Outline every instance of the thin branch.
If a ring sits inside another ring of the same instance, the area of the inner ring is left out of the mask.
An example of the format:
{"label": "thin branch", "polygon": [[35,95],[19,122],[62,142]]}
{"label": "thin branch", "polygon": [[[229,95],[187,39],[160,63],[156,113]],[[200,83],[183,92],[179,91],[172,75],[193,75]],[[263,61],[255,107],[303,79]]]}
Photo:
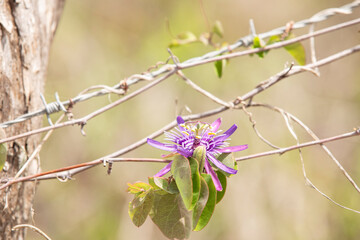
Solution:
{"label": "thin branch", "polygon": [[172,160],[161,159],[147,158],[123,158],[107,157],[103,157],[92,161],[74,165],[69,166],[61,168],[40,173],[35,174],[28,176],[19,178],[5,179],[1,179],[0,183],[6,183],[0,186],[0,191],[16,183],[27,181],[42,180],[52,179],[57,178],[63,180],[72,179],[70,178],[75,174],[71,174],[70,170],[79,169],[86,167],[90,168],[98,165],[103,164],[106,166],[106,163],[113,162],[140,162],[145,163],[143,162],[164,163],[168,163]]}
{"label": "thin branch", "polygon": [[[281,148],[273,144],[268,140],[262,136],[256,127],[256,122],[253,118],[253,114],[247,110],[248,105],[247,107],[244,103],[241,103],[241,108],[248,117],[250,122],[252,123],[252,126],[257,136],[264,142],[271,147],[276,149],[280,149]],[[251,106],[250,104],[249,106]]]}
{"label": "thin branch", "polygon": [[242,161],[257,158],[278,154],[281,155],[289,151],[315,145],[323,144],[329,142],[331,142],[343,139],[360,135],[360,128],[358,128],[351,132],[350,132],[335,136],[319,140],[312,141],[288,147],[270,151],[260,153],[246,156],[237,158],[234,160],[238,161]]}
{"label": "thin branch", "polygon": [[12,231],[15,231],[16,229],[23,228],[30,228],[32,229],[44,237],[45,239],[50,240],[52,239],[43,232],[43,231],[36,227],[32,225],[28,224],[20,224],[15,226],[12,229]]}
{"label": "thin branch", "polygon": [[[338,206],[356,213],[360,213],[359,211],[349,208],[341,204],[340,204],[331,198],[326,194],[317,188],[307,176],[306,168],[305,165],[302,153],[302,149],[300,148],[298,149],[299,153],[300,160],[301,162],[303,175],[306,183],[308,185],[311,187],[323,196]],[[293,126],[291,123],[291,118],[289,113],[284,111],[281,109],[280,113],[283,115],[284,118],[289,131],[296,141],[297,145],[300,145],[299,139],[297,135],[294,130]],[[322,145],[323,147],[323,144],[319,144]]]}
{"label": "thin branch", "polygon": [[308,182],[306,182],[310,185],[309,186],[313,188],[323,196],[329,200],[336,205],[347,210],[360,214],[360,211],[352,209],[353,208],[349,208],[338,203],[331,198],[321,191],[313,184],[312,183],[309,179]]}
{"label": "thin branch", "polygon": [[139,89],[128,95],[127,95],[120,99],[112,103],[105,106],[106,107],[101,108],[98,110],[93,112],[82,118],[81,122],[86,122],[91,119],[103,113],[108,110],[109,110],[122,103],[138,95],[165,80],[175,73],[175,70],[171,70],[169,73],[162,77],[161,77],[145,86],[144,87]]}
{"label": "thin branch", "polygon": [[[121,162],[137,162],[146,163],[144,162],[151,163],[168,163],[172,161],[167,159],[144,158],[105,158],[105,157],[93,161],[81,164],[79,164],[67,167],[65,172],[62,170],[58,169],[46,172],[46,174],[43,173],[41,176],[36,176],[36,174],[33,175],[33,178],[28,179],[25,181],[44,180],[52,179],[56,178],[64,180],[71,179],[71,177],[75,174],[72,174],[71,170],[74,170],[79,169],[85,167],[93,167],[102,164],[105,168],[107,163],[108,164],[109,164]],[[1,190],[3,186],[1,186],[0,189]],[[12,182],[10,185],[13,184]]]}
{"label": "thin branch", "polygon": [[[352,54],[357,52],[360,51],[360,45],[357,45],[353,47],[342,51],[320,60],[315,63],[313,63],[303,66],[294,66],[286,69],[265,81],[264,81],[255,88],[249,92],[240,97],[241,100],[245,101],[251,98],[275,84],[286,77],[287,77],[306,71],[315,67],[320,67],[335,61]],[[236,105],[239,103],[235,102],[234,104]]]}
{"label": "thin branch", "polygon": [[184,81],[194,89],[203,95],[207,97],[213,101],[223,106],[230,108],[234,106],[232,102],[229,103],[215,96],[209,92],[200,87],[185,76],[183,72],[179,70],[177,73]]}
{"label": "thin branch", "polygon": [[82,168],[80,167],[88,166],[92,167],[98,164],[102,163],[101,159],[88,162],[74,165],[57,169],[28,176],[14,179],[2,179],[0,182],[5,183],[0,188],[0,190],[4,189],[13,184],[26,181],[33,180],[34,177],[38,178],[42,176],[51,175],[49,174],[54,174],[56,175],[52,177],[54,178],[58,178],[67,179],[71,177],[69,174],[56,174],[54,173],[59,173],[61,172],[66,173],[66,171],[77,168]]}
{"label": "thin branch", "polygon": [[[347,207],[341,204],[334,200],[315,186],[312,182],[307,176],[305,165],[301,149],[299,149],[299,154],[302,167],[302,170],[303,174],[306,184],[322,195],[324,197],[329,200],[336,205],[344,209],[360,214],[360,211]],[[297,142],[299,144],[298,138],[296,136]]]}
{"label": "thin branch", "polygon": [[[317,62],[315,46],[315,39],[316,38],[312,37],[310,39],[310,45],[311,59],[312,63],[313,63]],[[310,25],[309,29],[309,33],[313,33],[314,32],[314,28],[315,24],[311,24],[313,25]],[[319,76],[320,76],[320,72],[317,66],[314,70],[317,74]]]}
{"label": "thin branch", "polygon": [[[341,164],[335,157],[332,153],[325,145],[322,144],[320,145],[326,153],[332,160],[342,172],[348,180],[354,187],[360,194],[360,188],[344,168]],[[300,120],[298,118],[291,114],[286,112],[287,116],[301,126],[313,139],[318,140],[319,140],[318,136],[307,126]],[[285,112],[283,109],[266,104],[256,103],[252,103],[251,106],[253,107],[257,107],[257,106],[269,108],[269,109],[274,110],[281,113]]]}
{"label": "thin branch", "polygon": [[[14,178],[16,179],[17,178],[24,172],[27,167],[31,162],[39,153],[43,145],[48,139],[50,137],[54,130],[50,130],[44,137],[40,143],[33,152],[17,173]],[[61,115],[57,121],[56,124],[60,123],[63,118],[64,118],[65,114],[65,113]]]}

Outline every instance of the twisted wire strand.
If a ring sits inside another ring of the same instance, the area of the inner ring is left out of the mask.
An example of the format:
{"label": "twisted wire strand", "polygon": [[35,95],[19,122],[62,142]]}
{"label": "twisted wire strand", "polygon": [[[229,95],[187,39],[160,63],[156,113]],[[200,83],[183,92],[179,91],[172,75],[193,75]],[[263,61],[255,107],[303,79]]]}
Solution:
{"label": "twisted wire strand", "polygon": [[[157,70],[141,74],[136,74],[126,79],[126,87],[124,89],[122,81],[112,87],[106,88],[90,93],[81,94],[69,100],[60,102],[57,95],[57,101],[49,103],[42,109],[22,115],[13,120],[5,122],[0,124],[0,127],[5,128],[17,123],[22,122],[34,117],[45,114],[48,116],[57,112],[67,110],[63,107],[75,103],[85,101],[94,97],[102,96],[112,92],[116,92],[119,94],[125,94],[127,87],[137,83],[138,82],[144,80],[150,81],[155,79],[159,75],[167,73],[170,69],[174,68],[174,64],[167,64]],[[331,8],[320,11],[311,17],[307,19],[296,22],[293,24],[292,29],[300,29],[312,24],[327,20],[329,18],[337,14],[351,14],[355,8],[360,6],[360,0],[356,0],[339,8]],[[253,34],[251,34],[241,38],[232,44],[215,51],[210,52],[201,56],[189,59],[183,62],[183,64],[192,63],[214,57],[234,50],[240,47],[245,47],[250,46],[253,42]],[[286,26],[283,26],[264,33],[258,34],[259,38],[264,39],[276,35],[282,34],[286,30]],[[112,91],[108,89],[114,89]]]}

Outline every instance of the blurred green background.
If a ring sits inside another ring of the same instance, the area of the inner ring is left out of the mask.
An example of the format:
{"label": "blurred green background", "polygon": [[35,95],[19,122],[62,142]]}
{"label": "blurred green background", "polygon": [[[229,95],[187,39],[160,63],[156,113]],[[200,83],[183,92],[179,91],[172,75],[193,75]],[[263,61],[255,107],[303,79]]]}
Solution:
{"label": "blurred green background", "polygon": [[[164,61],[168,58],[167,47],[173,36],[188,30],[198,35],[209,30],[199,1],[90,0],[86,1],[67,1],[52,47],[45,93],[48,102],[53,101],[55,91],[64,100],[74,97],[85,88],[100,84],[112,86],[132,74],[144,72],[158,61]],[[213,218],[204,230],[192,233],[191,239],[227,239],[360,239],[360,215],[337,207],[305,184],[298,152],[291,152],[281,156],[273,156],[241,162],[238,174],[230,179],[226,195],[215,211]],[[143,181],[157,172],[164,165],[147,163],[114,163],[112,175],[108,176],[105,168],[100,166],[75,176],[75,180],[64,183],[54,180],[41,182],[38,187],[34,207],[34,220],[36,225],[54,239],[166,239],[149,218],[141,228],[135,227],[128,216],[127,209],[132,196],[126,193],[127,182]],[[56,130],[41,152],[41,163],[43,171],[89,161],[116,151],[146,136],[173,120],[186,105],[196,114],[218,106],[187,86],[182,79],[174,76],[147,92],[89,121],[85,128],[87,136],[82,136],[77,126]],[[258,96],[253,100],[278,106],[297,116],[321,138],[328,137],[350,131],[359,126],[360,112],[360,55],[356,54],[321,68],[321,78],[307,73],[288,78]],[[300,1],[290,0],[260,1],[230,0],[218,1],[203,1],[203,8],[211,25],[218,19],[224,26],[224,38],[216,40],[232,43],[249,33],[249,19],[253,19],[258,34],[283,25],[292,20],[297,21],[310,17],[322,9],[341,6],[349,2],[338,0]],[[218,80],[211,63],[183,71],[187,76],[206,90],[227,101],[245,93],[262,81],[282,70],[285,64],[294,61],[284,50],[273,50],[263,60],[255,56],[232,59],[226,67],[223,77]],[[308,176],[316,186],[345,206],[360,210],[360,196],[319,146],[303,149]],[[218,117],[224,118],[222,128],[227,129],[235,122],[239,127],[231,139],[231,145],[249,144],[249,149],[235,154],[238,157],[271,149],[255,135],[247,116],[241,111],[234,110],[203,120],[211,122]],[[251,108],[261,134],[275,144],[283,147],[296,144],[289,133],[281,116],[266,109]],[[316,38],[317,56],[321,58],[358,44],[360,39],[359,25]],[[327,145],[355,180],[360,183],[360,138],[351,138]],[[73,111],[75,118],[80,117],[119,98],[113,95],[96,98],[76,105]],[[182,61],[204,54],[213,48],[195,43],[172,50]],[[159,158],[162,152],[149,146],[144,146],[124,156]],[[360,16],[358,8],[352,15],[335,16],[324,23],[316,24],[317,29]],[[304,131],[295,127],[301,141],[311,140]],[[30,230],[27,239],[43,239]],[[130,88],[131,93],[146,83],[141,83]],[[305,29],[294,32],[299,35],[309,30]],[[309,42],[305,41],[304,45],[308,52]],[[167,28],[168,21],[172,33]]]}

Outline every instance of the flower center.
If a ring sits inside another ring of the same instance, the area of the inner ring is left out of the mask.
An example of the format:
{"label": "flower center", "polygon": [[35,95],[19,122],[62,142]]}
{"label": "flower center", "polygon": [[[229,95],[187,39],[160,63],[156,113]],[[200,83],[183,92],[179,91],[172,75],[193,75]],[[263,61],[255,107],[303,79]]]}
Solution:
{"label": "flower center", "polygon": [[185,129],[185,131],[181,131],[188,136],[193,136],[193,143],[191,147],[191,149],[195,150],[198,146],[202,145],[206,147],[207,147],[207,143],[217,134],[212,131],[212,126],[206,123],[200,122],[186,122],[186,123],[179,125]]}
{"label": "flower center", "polygon": [[200,147],[201,139],[195,137],[193,144],[192,149],[196,149],[199,145]]}

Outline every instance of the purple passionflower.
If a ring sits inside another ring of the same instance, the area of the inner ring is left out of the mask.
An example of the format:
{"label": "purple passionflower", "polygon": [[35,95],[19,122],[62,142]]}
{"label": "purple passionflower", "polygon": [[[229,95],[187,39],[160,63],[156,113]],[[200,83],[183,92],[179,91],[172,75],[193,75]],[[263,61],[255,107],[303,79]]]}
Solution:
{"label": "purple passionflower", "polygon": [[[234,123],[228,130],[223,133],[219,129],[221,122],[220,118],[214,121],[211,125],[200,121],[192,122],[185,122],[181,116],[177,117],[178,128],[169,132],[165,132],[166,140],[173,142],[168,144],[159,142],[152,139],[147,139],[147,143],[154,147],[171,152],[171,155],[176,154],[180,154],[187,158],[192,157],[195,149],[201,146],[205,149],[206,155],[204,166],[206,173],[210,174],[211,176],[217,191],[222,191],[222,186],[216,174],[212,168],[209,162],[210,161],[219,169],[230,174],[236,174],[238,171],[225,165],[216,158],[219,154],[239,151],[247,149],[248,145],[230,146],[225,140],[234,133],[237,127]],[[171,162],[157,173],[154,177],[161,177],[170,171],[172,162]]]}

